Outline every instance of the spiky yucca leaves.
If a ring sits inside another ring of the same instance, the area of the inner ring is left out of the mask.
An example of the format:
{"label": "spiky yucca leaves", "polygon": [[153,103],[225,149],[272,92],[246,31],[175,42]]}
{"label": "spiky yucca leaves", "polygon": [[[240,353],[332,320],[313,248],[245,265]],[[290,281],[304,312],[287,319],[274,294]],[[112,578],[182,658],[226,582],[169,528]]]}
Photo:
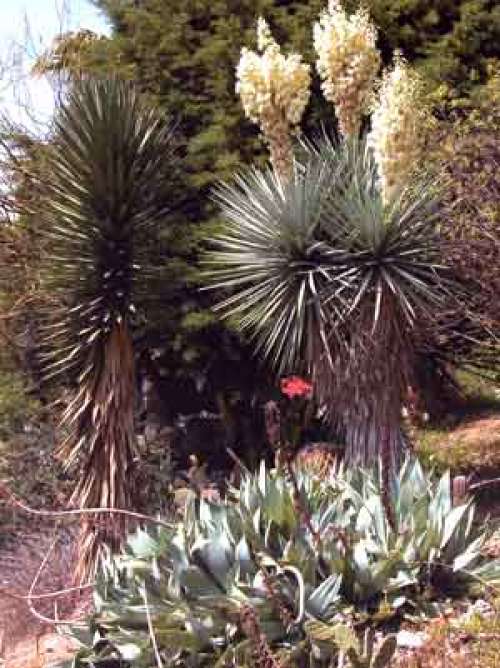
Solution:
{"label": "spiky yucca leaves", "polygon": [[222,185],[216,194],[227,223],[217,240],[218,248],[209,259],[212,284],[231,293],[218,307],[243,331],[255,336],[258,347],[271,361],[279,373],[299,370],[303,365],[313,376],[317,397],[327,408],[331,421],[340,424],[346,435],[348,461],[352,464],[375,465],[382,454],[389,466],[399,463],[403,441],[400,428],[402,402],[412,374],[416,339],[437,308],[445,302],[450,289],[440,262],[441,251],[438,230],[438,201],[436,192],[429,182],[414,180],[385,204],[381,198],[375,161],[366,143],[355,141],[338,146],[327,140],[306,147],[305,157],[288,183],[282,184],[272,173],[253,170],[237,178],[233,184]]}
{"label": "spiky yucca leaves", "polygon": [[[79,463],[81,474],[70,502],[81,507],[130,507],[133,502],[134,418],[134,355],[130,331],[137,304],[148,303],[154,291],[155,271],[147,265],[148,234],[165,220],[170,184],[166,168],[171,169],[172,147],[172,130],[157,111],[148,107],[128,84],[115,80],[89,80],[75,84],[56,115],[50,167],[49,208],[43,215],[51,252],[45,265],[44,281],[61,306],[50,317],[47,333],[47,375],[62,373],[77,388],[61,419],[68,436],[59,450],[66,467]],[[94,568],[102,539],[116,544],[124,530],[120,523],[105,516],[84,523],[81,540],[79,575],[83,577]]]}
{"label": "spiky yucca leaves", "polygon": [[308,166],[309,179],[296,172],[290,181],[283,183],[271,170],[261,171],[254,169],[237,177],[234,184],[222,185],[215,196],[222,208],[226,221],[224,229],[216,239],[219,249],[207,259],[213,287],[228,289],[232,294],[218,305],[219,310],[231,316],[239,328],[255,337],[258,351],[269,357],[279,373],[297,369],[301,359],[309,361],[316,358],[326,346],[325,324],[329,321],[328,309],[319,297],[328,281],[328,246],[317,243],[315,232],[319,226],[322,200],[331,175],[319,162]]}

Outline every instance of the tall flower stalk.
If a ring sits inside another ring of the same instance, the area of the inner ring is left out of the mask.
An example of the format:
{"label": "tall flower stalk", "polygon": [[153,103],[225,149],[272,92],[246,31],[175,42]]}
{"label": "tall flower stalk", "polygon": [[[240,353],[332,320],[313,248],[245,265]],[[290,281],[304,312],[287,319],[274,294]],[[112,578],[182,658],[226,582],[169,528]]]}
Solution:
{"label": "tall flower stalk", "polygon": [[258,125],[269,148],[271,161],[276,172],[283,179],[289,179],[293,167],[292,134],[301,120],[310,95],[310,67],[302,61],[301,56],[296,54],[285,56],[281,53],[280,47],[274,39],[267,23],[263,18],[259,18],[257,27],[258,53],[245,48],[242,49],[241,57],[237,70],[237,81],[236,90],[240,97],[246,116]]}
{"label": "tall flower stalk", "polygon": [[426,106],[423,102],[422,81],[416,72],[411,69],[401,55],[397,53],[393,66],[384,73],[378,92],[372,107],[371,124],[368,140],[378,166],[383,201],[388,204],[393,196],[407,184],[413,172],[418,168],[424,151],[426,130],[430,122],[430,116]]}
{"label": "tall flower stalk", "polygon": [[330,0],[328,8],[314,26],[314,45],[317,55],[317,69],[322,81],[322,89],[326,99],[334,104],[340,131],[345,139],[359,135],[363,114],[368,111],[370,97],[381,62],[380,54],[376,46],[377,32],[366,10],[361,8],[353,14],[349,15],[338,0]]}

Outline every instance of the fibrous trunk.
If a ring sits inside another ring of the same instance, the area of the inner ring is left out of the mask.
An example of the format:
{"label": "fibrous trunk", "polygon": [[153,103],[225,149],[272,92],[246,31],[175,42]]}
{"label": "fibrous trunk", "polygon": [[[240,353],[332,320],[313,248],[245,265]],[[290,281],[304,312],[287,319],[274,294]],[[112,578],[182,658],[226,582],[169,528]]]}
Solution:
{"label": "fibrous trunk", "polygon": [[[124,321],[115,323],[104,343],[95,346],[83,374],[84,378],[76,397],[71,403],[63,417],[63,423],[69,424],[73,420],[77,424],[61,448],[61,454],[71,462],[73,456],[85,438],[85,458],[78,482],[69,502],[79,508],[112,508],[131,509],[134,493],[133,470],[136,453],[134,427],[134,359],[131,338]],[[93,574],[104,544],[113,549],[119,548],[126,526],[124,516],[105,513],[82,515],[79,543],[79,561],[77,567],[77,580],[82,581]]]}
{"label": "fibrous trunk", "polygon": [[407,441],[402,426],[402,410],[414,362],[411,345],[406,336],[404,326],[390,299],[382,300],[377,327],[373,325],[373,309],[369,308],[350,323],[346,332],[333,339],[327,354],[323,354],[322,361],[315,372],[320,402],[327,408],[327,416],[332,424],[342,431],[346,445],[345,456],[346,464],[352,468],[377,469],[381,466],[383,477],[398,470],[402,462]]}
{"label": "fibrous trunk", "polygon": [[[384,467],[394,471],[399,468],[406,445],[405,437],[401,425],[401,418],[395,415],[390,418],[377,415],[377,407],[375,404],[364,418],[360,416],[346,421],[344,426],[345,446],[345,460],[350,467],[375,468],[381,462]],[[374,397],[374,405],[378,397]]]}

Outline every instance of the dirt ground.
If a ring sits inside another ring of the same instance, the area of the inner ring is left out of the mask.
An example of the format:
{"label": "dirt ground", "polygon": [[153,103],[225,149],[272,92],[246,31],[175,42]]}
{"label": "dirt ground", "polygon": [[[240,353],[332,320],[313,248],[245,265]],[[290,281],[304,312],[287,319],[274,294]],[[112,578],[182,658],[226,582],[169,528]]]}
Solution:
{"label": "dirt ground", "polygon": [[500,416],[492,416],[470,420],[459,426],[450,433],[448,437],[444,439],[440,447],[447,449],[459,448],[468,455],[467,460],[473,468],[474,464],[479,469],[484,469],[488,467],[496,468],[500,462]]}
{"label": "dirt ground", "polygon": [[[50,552],[55,536],[54,530],[49,527],[41,526],[28,532],[21,531],[5,541],[0,550],[0,665],[6,668],[47,668],[57,660],[71,657],[73,649],[68,639],[56,632],[55,626],[42,618],[75,619],[89,608],[89,596],[73,592],[57,598],[34,599],[30,605],[28,601],[10,596],[7,591],[22,596],[27,594],[45,556]],[[64,531],[59,533],[59,538],[41,574],[34,593],[41,594],[71,587],[72,562],[74,558],[73,537],[71,533]]]}

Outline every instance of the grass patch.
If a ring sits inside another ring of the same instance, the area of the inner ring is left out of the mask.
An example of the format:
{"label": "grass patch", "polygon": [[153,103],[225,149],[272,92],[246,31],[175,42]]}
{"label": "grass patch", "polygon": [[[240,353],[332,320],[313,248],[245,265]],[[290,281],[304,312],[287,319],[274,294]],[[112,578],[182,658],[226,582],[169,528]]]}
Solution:
{"label": "grass patch", "polygon": [[456,372],[456,379],[463,391],[467,399],[464,407],[467,413],[477,414],[484,412],[500,412],[500,379],[492,376],[479,376],[470,372],[460,370]]}
{"label": "grass patch", "polygon": [[423,464],[433,468],[440,472],[450,468],[454,474],[497,475],[500,470],[500,415],[496,417],[478,419],[463,423],[452,429],[429,428],[418,431],[416,451]]}
{"label": "grass patch", "polygon": [[494,380],[477,376],[468,372],[457,372],[457,379],[467,398],[456,413],[448,416],[442,424],[428,425],[416,431],[416,450],[423,463],[439,472],[449,469],[456,474],[473,474],[482,476],[499,475],[500,471],[500,387]]}
{"label": "grass patch", "polygon": [[38,401],[29,394],[27,386],[21,374],[13,371],[0,369],[0,438],[7,439],[12,433],[23,429],[26,422],[36,416],[40,409],[40,405]]}

